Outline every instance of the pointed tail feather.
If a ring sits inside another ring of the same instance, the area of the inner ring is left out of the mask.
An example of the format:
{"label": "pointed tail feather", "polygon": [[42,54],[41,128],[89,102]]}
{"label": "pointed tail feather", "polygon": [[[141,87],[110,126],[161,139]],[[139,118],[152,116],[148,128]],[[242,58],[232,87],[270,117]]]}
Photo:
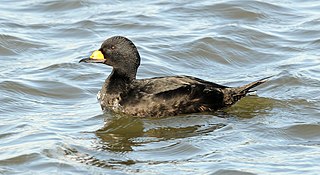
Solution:
{"label": "pointed tail feather", "polygon": [[242,86],[234,88],[228,88],[228,90],[223,94],[225,94],[224,101],[227,106],[233,104],[239,100],[243,97],[247,95],[247,93],[252,92],[251,89],[266,82],[268,79],[272,77],[273,76],[269,76],[269,77],[264,78]]}
{"label": "pointed tail feather", "polygon": [[238,92],[238,93],[243,94],[241,93],[246,93],[244,94],[245,96],[248,92],[252,92],[250,90],[255,87],[260,85],[264,83],[270,78],[273,76],[269,76],[269,77],[264,78],[251,83],[245,85],[238,88],[236,88]]}

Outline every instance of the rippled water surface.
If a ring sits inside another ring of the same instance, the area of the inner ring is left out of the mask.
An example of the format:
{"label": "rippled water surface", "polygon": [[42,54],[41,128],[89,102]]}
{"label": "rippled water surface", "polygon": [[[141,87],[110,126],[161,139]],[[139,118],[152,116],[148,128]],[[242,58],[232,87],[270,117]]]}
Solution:
{"label": "rippled water surface", "polygon": [[[5,0],[0,5],[0,174],[182,174],[318,174],[320,170],[320,34],[320,1],[276,0],[262,1],[255,0],[237,1],[224,0],[214,1],[209,0],[203,1],[104,1],[76,0],[68,1],[46,0],[33,0],[25,1]],[[144,78],[157,76],[186,74],[229,86],[238,86],[267,76],[275,75],[270,81],[258,87],[258,96],[247,97],[232,107],[218,112],[156,119],[143,119],[103,114],[96,99],[96,95],[111,69],[103,65],[78,64],[79,59],[89,55],[92,51],[99,48],[104,39],[116,35],[122,35],[131,39],[138,47],[142,60],[137,78]]]}

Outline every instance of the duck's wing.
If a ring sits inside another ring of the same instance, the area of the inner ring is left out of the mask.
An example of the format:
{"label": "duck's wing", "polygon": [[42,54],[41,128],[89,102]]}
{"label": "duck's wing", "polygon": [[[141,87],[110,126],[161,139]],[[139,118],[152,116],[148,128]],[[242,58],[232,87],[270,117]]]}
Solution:
{"label": "duck's wing", "polygon": [[195,77],[187,76],[171,76],[167,77],[159,77],[147,79],[139,79],[137,83],[139,87],[140,90],[146,93],[157,95],[161,94],[170,93],[170,92],[182,90],[186,88],[190,89],[196,88],[200,88],[200,87],[204,89],[206,88],[215,89],[215,88],[220,89],[228,88],[228,87],[200,79]]}
{"label": "duck's wing", "polygon": [[222,90],[227,87],[192,77],[186,76],[173,76],[169,77],[160,77],[148,79],[144,79],[136,80],[132,85],[131,89],[123,98],[121,104],[125,113],[137,116],[151,116],[155,117],[160,116],[168,116],[206,111],[212,111],[223,107],[223,99],[224,95]]}

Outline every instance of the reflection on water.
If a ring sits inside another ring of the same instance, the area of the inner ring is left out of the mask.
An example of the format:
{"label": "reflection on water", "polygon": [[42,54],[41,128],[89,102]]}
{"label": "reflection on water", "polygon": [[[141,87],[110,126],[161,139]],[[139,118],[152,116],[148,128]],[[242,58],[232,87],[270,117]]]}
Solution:
{"label": "reflection on water", "polygon": [[[128,116],[114,115],[116,116],[107,116],[104,127],[96,131],[95,133],[100,140],[99,144],[97,145],[97,149],[100,149],[110,151],[118,151],[120,152],[133,151],[133,147],[136,147],[140,145],[155,142],[170,140],[170,139],[185,138],[195,136],[211,132],[224,126],[224,124],[219,123],[215,124],[211,123],[204,123],[201,125],[192,125],[192,123],[188,121],[189,125],[182,122],[185,120],[194,120],[198,117],[203,117],[199,115],[197,116],[186,116],[175,119],[174,124],[172,123],[172,119],[168,118],[158,119],[147,119],[135,118]],[[147,124],[148,128],[144,126]],[[158,120],[155,123],[154,120]]]}
{"label": "reflection on water", "polygon": [[99,145],[97,145],[98,149],[110,151],[116,151],[120,152],[133,151],[132,147],[138,145],[138,143],[135,143],[133,139],[138,137],[142,137],[144,133],[143,123],[142,123],[141,119],[137,118],[134,118],[126,116],[118,116],[114,115],[116,116],[107,116],[106,119],[104,127],[96,131],[96,133],[95,133],[100,140]]}
{"label": "reflection on water", "polygon": [[229,115],[241,118],[249,118],[258,117],[262,115],[268,115],[273,108],[276,107],[281,107],[281,102],[274,99],[260,97],[254,96],[250,96],[245,98],[244,98],[237,103],[233,106],[224,110],[224,113],[225,111],[227,115]]}
{"label": "reflection on water", "polygon": [[[0,174],[179,174],[315,174],[319,173],[320,151],[319,147],[320,79],[320,44],[319,1],[258,1],[254,0],[242,1],[148,1],[147,0],[100,2],[78,0],[68,1],[44,0],[40,2],[11,0],[0,3],[0,151]],[[107,113],[103,115],[95,96],[111,69],[107,66],[78,64],[79,59],[88,55],[99,47],[103,40],[114,35],[123,35],[131,39],[137,46],[142,60],[138,73],[138,78],[173,75],[189,75],[229,86],[239,86],[260,78],[274,75],[271,80],[257,88],[257,96],[246,97],[232,107],[214,112],[156,119],[134,118]]]}

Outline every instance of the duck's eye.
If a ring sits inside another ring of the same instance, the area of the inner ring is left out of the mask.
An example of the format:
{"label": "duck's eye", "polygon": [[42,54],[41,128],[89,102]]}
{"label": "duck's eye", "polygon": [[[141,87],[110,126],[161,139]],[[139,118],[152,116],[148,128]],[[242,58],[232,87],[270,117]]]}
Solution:
{"label": "duck's eye", "polygon": [[111,49],[114,50],[115,48],[115,46],[111,46]]}

